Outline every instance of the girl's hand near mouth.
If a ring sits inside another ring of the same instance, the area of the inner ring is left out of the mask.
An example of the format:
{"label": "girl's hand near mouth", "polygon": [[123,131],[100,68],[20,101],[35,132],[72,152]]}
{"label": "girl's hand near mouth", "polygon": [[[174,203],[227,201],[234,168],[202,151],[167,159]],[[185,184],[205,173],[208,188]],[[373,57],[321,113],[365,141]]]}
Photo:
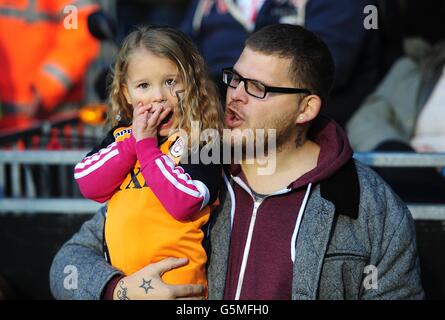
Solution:
{"label": "girl's hand near mouth", "polygon": [[171,107],[164,107],[160,105],[154,106],[151,104],[143,105],[142,103],[138,103],[138,105],[134,108],[133,117],[133,134],[136,141],[152,137],[157,137],[157,131],[158,127],[164,119],[171,114],[172,110]]}

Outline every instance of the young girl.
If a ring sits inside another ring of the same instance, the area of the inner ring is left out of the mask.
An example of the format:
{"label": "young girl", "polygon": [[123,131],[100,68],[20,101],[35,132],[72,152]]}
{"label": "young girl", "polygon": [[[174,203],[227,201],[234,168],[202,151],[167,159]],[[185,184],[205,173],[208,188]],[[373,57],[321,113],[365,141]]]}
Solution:
{"label": "young girl", "polygon": [[215,88],[204,72],[204,63],[196,48],[183,33],[168,27],[143,27],[129,34],[125,40],[115,64],[111,95],[111,107],[109,119],[114,127],[102,144],[75,166],[75,178],[84,197],[100,202],[108,201],[104,236],[111,264],[129,275],[152,263],[167,257],[188,257],[188,265],[164,273],[163,280],[168,284],[186,284],[193,283],[206,285],[205,268],[207,257],[201,244],[204,237],[202,227],[209,220],[210,207],[216,200],[222,172],[221,165],[185,164],[181,156],[189,145],[174,129],[181,129],[190,135],[191,121],[199,121],[201,130],[212,128],[222,131],[222,113]]}

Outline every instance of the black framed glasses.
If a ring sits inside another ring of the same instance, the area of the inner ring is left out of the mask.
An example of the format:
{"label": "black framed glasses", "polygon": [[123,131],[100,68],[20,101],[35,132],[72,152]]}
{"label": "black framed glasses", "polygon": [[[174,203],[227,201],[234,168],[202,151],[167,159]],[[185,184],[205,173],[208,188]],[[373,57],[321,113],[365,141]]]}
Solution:
{"label": "black framed glasses", "polygon": [[244,82],[246,92],[250,95],[257,98],[261,99],[265,98],[268,92],[288,94],[293,94],[304,93],[310,95],[311,91],[307,89],[299,88],[295,88],[275,87],[267,86],[260,82],[256,80],[245,78],[240,75],[231,68],[225,68],[222,72],[222,79],[224,84],[232,88],[236,89],[241,82]]}

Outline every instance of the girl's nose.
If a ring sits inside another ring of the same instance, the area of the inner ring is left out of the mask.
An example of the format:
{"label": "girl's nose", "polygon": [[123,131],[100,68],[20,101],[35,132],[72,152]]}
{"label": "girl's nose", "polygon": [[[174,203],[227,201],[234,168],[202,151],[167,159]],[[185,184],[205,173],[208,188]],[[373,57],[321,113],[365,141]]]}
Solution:
{"label": "girl's nose", "polygon": [[167,96],[168,92],[162,88],[156,88],[158,89],[154,89],[152,98],[152,102],[162,103],[166,101]]}

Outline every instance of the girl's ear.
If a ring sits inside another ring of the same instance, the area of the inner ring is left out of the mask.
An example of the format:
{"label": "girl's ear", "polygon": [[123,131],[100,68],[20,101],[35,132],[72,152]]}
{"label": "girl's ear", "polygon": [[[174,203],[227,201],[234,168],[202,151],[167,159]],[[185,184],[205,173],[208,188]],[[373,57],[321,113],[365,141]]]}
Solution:
{"label": "girl's ear", "polygon": [[122,85],[122,91],[126,99],[128,104],[131,105],[132,105],[132,102],[131,97],[128,91],[128,89],[126,85]]}
{"label": "girl's ear", "polygon": [[300,112],[297,118],[295,123],[298,124],[303,124],[312,121],[319,114],[321,106],[321,100],[319,96],[315,95],[309,95],[302,100],[300,104],[299,109]]}

